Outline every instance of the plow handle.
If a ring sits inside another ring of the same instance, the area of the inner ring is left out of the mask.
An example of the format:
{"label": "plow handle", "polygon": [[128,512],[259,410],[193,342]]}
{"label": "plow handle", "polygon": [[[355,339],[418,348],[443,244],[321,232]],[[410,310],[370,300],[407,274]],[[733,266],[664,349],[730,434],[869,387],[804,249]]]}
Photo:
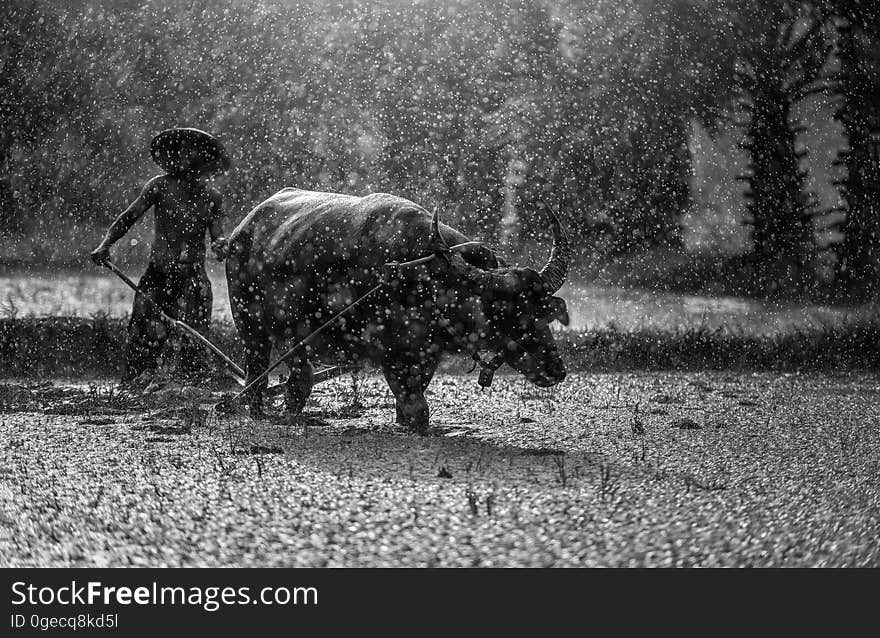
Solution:
{"label": "plow handle", "polygon": [[[164,319],[183,330],[201,343],[222,359],[231,370],[244,382],[246,376],[245,372],[233,361],[215,345],[193,328],[184,322],[169,316],[150,298],[144,294],[144,298],[148,299],[159,312]],[[133,290],[137,293],[142,292],[134,282],[111,261],[109,259],[102,264],[116,275]]]}

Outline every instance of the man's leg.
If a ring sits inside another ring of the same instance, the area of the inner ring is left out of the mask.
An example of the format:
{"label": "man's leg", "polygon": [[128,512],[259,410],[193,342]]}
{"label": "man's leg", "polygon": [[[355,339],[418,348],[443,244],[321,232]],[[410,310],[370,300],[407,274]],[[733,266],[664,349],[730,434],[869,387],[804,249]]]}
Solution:
{"label": "man's leg", "polygon": [[133,304],[131,317],[128,328],[128,338],[125,356],[126,369],[123,378],[125,380],[132,380],[147,370],[156,370],[157,361],[166,337],[167,330],[155,305],[162,303],[164,276],[151,263],[140,280]]}
{"label": "man's leg", "polygon": [[[193,276],[184,281],[179,318],[208,339],[209,335],[213,299],[210,281],[204,268],[199,268]],[[191,336],[183,336],[180,351],[180,361],[177,370],[182,374],[188,376],[202,376],[209,371],[207,355],[204,345],[199,342]]]}
{"label": "man's leg", "polygon": [[285,385],[286,395],[286,409],[289,414],[295,416],[301,413],[314,385],[313,368],[310,362],[304,357],[296,357],[288,361],[290,373]]}

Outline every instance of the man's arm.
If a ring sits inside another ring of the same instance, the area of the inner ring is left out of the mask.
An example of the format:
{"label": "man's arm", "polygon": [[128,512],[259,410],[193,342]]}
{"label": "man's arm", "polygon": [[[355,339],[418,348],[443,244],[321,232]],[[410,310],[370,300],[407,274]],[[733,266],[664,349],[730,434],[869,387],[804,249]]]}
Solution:
{"label": "man's arm", "polygon": [[109,228],[101,243],[91,254],[92,260],[99,265],[109,260],[109,250],[112,245],[127,233],[131,227],[155,202],[157,191],[157,184],[155,179],[147,183],[138,197],[131,203],[127,209],[116,218]]}
{"label": "man's arm", "polygon": [[211,217],[209,225],[209,232],[211,239],[211,248],[218,260],[223,261],[227,255],[227,240],[224,235],[223,227],[222,223],[224,214],[222,207],[222,199],[219,193],[214,192],[212,195],[212,206]]}

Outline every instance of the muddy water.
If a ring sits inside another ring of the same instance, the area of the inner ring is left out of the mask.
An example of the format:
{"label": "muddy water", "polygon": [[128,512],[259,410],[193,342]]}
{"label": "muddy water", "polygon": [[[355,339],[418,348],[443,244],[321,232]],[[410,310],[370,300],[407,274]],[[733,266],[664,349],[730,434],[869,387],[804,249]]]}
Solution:
{"label": "muddy water", "polygon": [[[7,316],[14,314],[21,316],[31,315],[40,316],[59,315],[88,317],[97,314],[107,313],[112,316],[121,316],[130,313],[134,293],[123,282],[110,273],[95,267],[94,271],[48,272],[0,272],[0,315]],[[232,321],[223,270],[213,265],[208,270],[214,294],[214,318]],[[128,268],[127,273],[135,282],[143,272]]]}
{"label": "muddy water", "polygon": [[[559,294],[568,301],[572,329],[593,329],[613,325],[622,330],[629,331],[645,327],[680,329],[703,327],[712,330],[721,328],[744,329],[769,333],[790,330],[794,326],[805,329],[876,316],[877,308],[868,306],[853,308],[780,304],[735,297],[709,297],[585,285],[566,285]],[[96,268],[93,272],[0,272],[0,315],[66,315],[87,317],[99,313],[121,316],[130,312],[133,293],[119,279]],[[211,262],[208,272],[214,286],[214,319],[231,320],[229,302],[222,268]],[[129,275],[136,280],[141,273],[133,271]]]}

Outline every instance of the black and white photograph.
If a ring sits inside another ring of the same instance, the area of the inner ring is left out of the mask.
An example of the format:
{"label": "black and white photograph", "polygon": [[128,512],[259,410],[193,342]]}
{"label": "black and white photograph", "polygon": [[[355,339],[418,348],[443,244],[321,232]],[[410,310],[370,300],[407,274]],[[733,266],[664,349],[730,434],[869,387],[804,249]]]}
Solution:
{"label": "black and white photograph", "polygon": [[[456,568],[808,568],[877,568],[880,553],[880,2],[861,0],[1,0],[0,18],[0,564],[24,583],[30,568]],[[7,627],[93,628],[96,617],[45,619],[13,607],[63,601],[60,593],[17,584]],[[321,590],[289,585],[252,604],[316,605]],[[126,612],[94,607],[105,628],[126,627]],[[72,596],[126,602],[93,584]],[[127,594],[163,605],[161,584]]]}

